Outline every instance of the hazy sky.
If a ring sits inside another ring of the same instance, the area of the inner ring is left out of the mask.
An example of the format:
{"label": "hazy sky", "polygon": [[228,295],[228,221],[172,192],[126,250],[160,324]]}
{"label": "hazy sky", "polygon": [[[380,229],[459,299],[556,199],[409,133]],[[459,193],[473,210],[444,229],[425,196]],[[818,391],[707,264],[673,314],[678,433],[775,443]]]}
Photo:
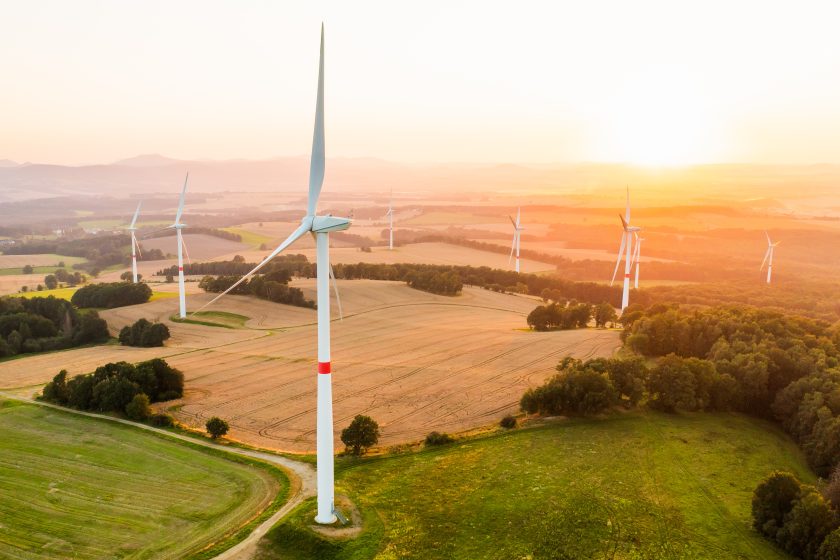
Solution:
{"label": "hazy sky", "polygon": [[326,24],[326,107],[328,156],[375,157],[408,162],[449,161],[504,162],[627,161],[636,163],[751,162],[840,162],[840,2],[743,0],[713,1],[426,2],[136,1],[0,0],[0,159],[74,164],[107,162],[152,151],[180,158],[261,158],[308,153],[311,141],[320,21]]}

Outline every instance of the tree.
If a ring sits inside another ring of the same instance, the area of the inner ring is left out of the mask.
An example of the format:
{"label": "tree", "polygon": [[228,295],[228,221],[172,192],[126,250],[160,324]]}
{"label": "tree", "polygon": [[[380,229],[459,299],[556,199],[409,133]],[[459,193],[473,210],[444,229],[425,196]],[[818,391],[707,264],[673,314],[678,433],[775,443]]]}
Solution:
{"label": "tree", "polygon": [[817,560],[835,560],[840,559],[840,529],[835,529],[824,539],[819,549],[817,556]]}
{"label": "tree", "polygon": [[35,271],[32,265],[26,264],[22,269],[23,274],[31,274]]}
{"label": "tree", "polygon": [[356,415],[348,427],[341,431],[341,440],[349,450],[350,448],[353,454],[358,456],[370,447],[376,444],[380,435],[378,423],[369,416],[361,415]]}
{"label": "tree", "polygon": [[794,501],[791,510],[786,514],[783,527],[777,532],[777,542],[787,551],[793,555],[810,560],[817,558],[817,554],[824,539],[839,526],[836,515],[817,491],[812,487],[808,487],[801,492],[800,497]]}
{"label": "tree", "polygon": [[62,369],[53,379],[50,383],[46,384],[42,392],[42,398],[46,401],[62,405],[66,405],[68,400],[69,394],[67,386],[67,370]]}
{"label": "tree", "polygon": [[609,378],[619,395],[619,397],[627,397],[629,406],[632,407],[636,405],[644,394],[645,386],[648,375],[648,370],[642,357],[626,359],[613,359],[608,361],[606,370]]}
{"label": "tree", "polygon": [[223,436],[228,433],[229,425],[225,420],[214,416],[207,421],[205,425],[207,431],[213,439],[216,439]]}
{"label": "tree", "polygon": [[[133,271],[125,271],[120,275],[120,279],[126,282],[133,282]],[[142,274],[138,273],[137,277],[138,283],[142,278]]]}
{"label": "tree", "polygon": [[151,416],[152,412],[150,405],[149,398],[145,393],[139,393],[126,405],[125,410],[126,416],[130,419],[136,421],[145,421]]}
{"label": "tree", "polygon": [[752,500],[752,511],[753,527],[762,534],[775,541],[778,533],[784,524],[785,518],[792,508],[795,501],[799,498],[801,490],[801,484],[792,474],[785,472],[774,472],[758,485],[754,492]]}
{"label": "tree", "polygon": [[673,412],[678,409],[691,410],[696,409],[695,381],[691,371],[680,357],[672,354],[662,358],[655,368],[650,373],[647,383],[651,406],[662,411]]}
{"label": "tree", "polygon": [[603,302],[595,307],[594,317],[596,325],[596,327],[605,327],[608,322],[613,322],[617,321],[618,317],[614,307],[610,304],[606,302]]}
{"label": "tree", "polygon": [[47,289],[50,290],[56,289],[58,286],[58,281],[55,275],[50,274],[44,277],[44,283]]}

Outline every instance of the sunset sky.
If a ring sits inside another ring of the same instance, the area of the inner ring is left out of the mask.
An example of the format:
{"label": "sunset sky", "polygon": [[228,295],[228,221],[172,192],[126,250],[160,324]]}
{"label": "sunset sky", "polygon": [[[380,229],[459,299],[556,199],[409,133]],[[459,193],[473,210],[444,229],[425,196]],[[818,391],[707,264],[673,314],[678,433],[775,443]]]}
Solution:
{"label": "sunset sky", "polygon": [[716,162],[804,163],[840,161],[840,2],[697,1],[575,2],[396,2],[160,1],[1,1],[0,43],[3,86],[0,90],[0,159],[70,164],[105,163],[142,153],[159,153],[178,158],[261,158],[308,153],[311,144],[320,21],[326,24],[326,105],[328,157],[374,157],[407,162],[544,162],[611,161],[653,165]]}

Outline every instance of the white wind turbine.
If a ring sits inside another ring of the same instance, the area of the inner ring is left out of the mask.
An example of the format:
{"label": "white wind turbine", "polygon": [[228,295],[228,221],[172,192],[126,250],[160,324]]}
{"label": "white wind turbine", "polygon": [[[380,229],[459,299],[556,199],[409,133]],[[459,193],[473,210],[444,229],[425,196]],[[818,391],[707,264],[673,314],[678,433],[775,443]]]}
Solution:
{"label": "white wind turbine", "polygon": [[329,232],[347,230],[352,223],[349,219],[329,215],[319,216],[315,215],[317,203],[323,182],[325,169],[324,98],[324,32],[322,24],[317,98],[310,171],[307,212],[301,221],[301,225],[269,255],[253,269],[224,292],[217,296],[202,308],[209,306],[254,274],[301,236],[310,233],[316,238],[317,300],[317,347],[318,361],[316,442],[317,446],[317,508],[316,523],[329,524],[336,520],[334,505],[334,463],[331,365],[330,360],[330,304],[329,283],[332,273],[329,258]]}
{"label": "white wind turbine", "polygon": [[623,229],[620,247],[614,273],[610,285],[612,286],[614,282],[616,274],[626,247],[625,260],[625,269],[622,298],[621,310],[623,311],[629,304],[630,275],[633,238],[631,234],[637,235],[641,228],[630,226],[630,211],[629,188],[628,186],[627,193],[625,216],[623,218],[619,213]]}
{"label": "white wind turbine", "polygon": [[386,214],[389,219],[389,250],[393,250],[393,191],[391,191],[391,195],[389,201],[389,205],[388,210]]}
{"label": "white wind turbine", "polygon": [[182,235],[182,229],[187,226],[180,221],[183,212],[185,200],[185,195],[189,174],[187,173],[182,191],[179,200],[179,204],[174,223],[167,227],[176,229],[178,268],[179,298],[179,315],[182,319],[186,317],[185,288],[184,281],[183,253],[187,250]]}
{"label": "white wind turbine", "polygon": [[763,270],[765,263],[768,265],[766,283],[771,283],[772,268],[773,262],[773,256],[775,247],[779,245],[780,242],[773,243],[770,238],[769,233],[765,232],[766,238],[767,236],[768,247],[764,257],[760,270]]}
{"label": "white wind turbine", "polygon": [[636,244],[635,252],[634,253],[633,262],[635,265],[635,281],[634,286],[637,290],[639,286],[640,253],[641,242],[645,240],[636,233],[634,236]]}
{"label": "white wind turbine", "polygon": [[520,245],[521,231],[525,229],[521,225],[521,208],[517,208],[517,216],[516,220],[509,216],[509,218],[513,226],[514,230],[511,252],[509,258],[509,265],[515,253],[516,258],[515,263],[515,271],[520,273]]}
{"label": "white wind turbine", "polygon": [[142,202],[139,202],[130,225],[127,229],[130,231],[131,241],[131,249],[132,267],[133,283],[138,283],[137,262],[137,255],[140,251],[139,244],[136,238],[135,232],[137,231],[136,222],[138,218]]}

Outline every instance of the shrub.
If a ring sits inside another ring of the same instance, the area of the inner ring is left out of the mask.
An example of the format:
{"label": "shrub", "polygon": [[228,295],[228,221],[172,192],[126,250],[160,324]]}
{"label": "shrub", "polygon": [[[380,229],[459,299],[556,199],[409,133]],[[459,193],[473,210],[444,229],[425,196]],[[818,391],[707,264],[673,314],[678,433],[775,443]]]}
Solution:
{"label": "shrub", "polygon": [[442,433],[435,431],[428,433],[425,439],[425,446],[436,446],[448,444],[454,442],[454,439],[446,433]]}
{"label": "shrub", "polygon": [[150,417],[150,421],[154,426],[161,427],[170,427],[175,425],[174,419],[171,415],[163,413],[157,413],[159,414],[154,414]]}
{"label": "shrub", "polygon": [[216,439],[228,433],[229,429],[229,424],[224,420],[218,417],[212,417],[205,424],[206,429],[211,438]]}
{"label": "shrub", "polygon": [[515,417],[511,415],[507,415],[501,419],[500,424],[501,428],[510,429],[517,427],[517,421]]}
{"label": "shrub", "polygon": [[135,421],[144,421],[150,417],[152,413],[148,396],[143,393],[139,393],[126,405],[125,412],[128,418]]}
{"label": "shrub", "polygon": [[650,404],[653,408],[672,413],[678,409],[691,410],[696,409],[695,378],[680,356],[670,355],[661,360],[650,373],[647,384],[648,391],[650,395]]}
{"label": "shrub", "polygon": [[374,445],[378,442],[379,434],[379,428],[378,423],[369,416],[361,415],[356,415],[350,425],[341,432],[341,440],[349,450],[351,448],[353,455],[360,455],[368,448]]}
{"label": "shrub", "polygon": [[543,385],[526,391],[520,402],[520,406],[523,411],[530,414],[536,413],[552,415],[557,414],[580,414],[587,415],[600,413],[617,401],[618,396],[611,382],[600,370],[604,363],[597,361],[583,362],[567,357],[557,367],[559,374],[551,378]]}
{"label": "shrub", "polygon": [[46,384],[42,392],[42,399],[46,401],[62,405],[66,405],[68,400],[69,394],[66,380],[68,372],[63,369],[54,377],[52,381]]}
{"label": "shrub", "polygon": [[752,500],[752,511],[753,527],[759,532],[775,541],[778,533],[784,524],[785,518],[792,508],[795,502],[799,497],[801,490],[801,484],[792,474],[785,472],[774,472],[758,485],[754,492]]}

